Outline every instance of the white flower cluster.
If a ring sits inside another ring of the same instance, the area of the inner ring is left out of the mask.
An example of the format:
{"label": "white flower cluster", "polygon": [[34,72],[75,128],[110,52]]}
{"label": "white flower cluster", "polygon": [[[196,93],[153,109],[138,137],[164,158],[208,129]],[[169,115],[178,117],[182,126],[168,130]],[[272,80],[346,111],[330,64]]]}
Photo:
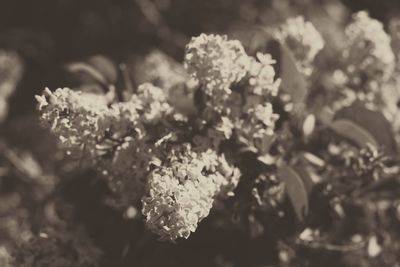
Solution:
{"label": "white flower cluster", "polygon": [[[274,62],[269,54],[258,53],[256,58],[247,55],[240,42],[227,40],[227,36],[209,35],[202,34],[193,38],[186,47],[185,65],[189,73],[200,82],[200,89],[203,95],[203,103],[205,107],[201,115],[205,122],[210,128],[208,132],[213,147],[218,146],[219,141],[229,139],[235,132],[238,139],[262,152],[264,148],[254,144],[255,139],[269,139],[273,133],[274,125],[278,115],[273,113],[270,101],[272,96],[277,96],[280,80],[274,80],[275,72],[272,66]],[[257,144],[266,144],[265,140],[257,140]],[[259,121],[260,116],[265,116]]]}
{"label": "white flower cluster", "polygon": [[54,93],[46,89],[43,95],[37,97],[39,104],[38,108],[41,113],[41,119],[43,123],[48,125],[53,133],[58,136],[67,153],[94,166],[107,177],[111,188],[121,196],[125,198],[130,197],[132,201],[140,199],[144,179],[146,175],[149,162],[152,156],[152,147],[145,142],[149,137],[146,131],[146,125],[152,125],[171,112],[171,108],[166,102],[166,98],[162,90],[150,84],[143,84],[137,89],[137,94],[132,97],[130,101],[114,104],[109,107],[104,96],[72,91],[68,88],[58,89]]}
{"label": "white flower cluster", "polygon": [[139,86],[137,90],[136,95],[139,101],[138,102],[139,106],[136,108],[142,116],[143,123],[153,124],[158,122],[167,114],[171,114],[172,110],[171,106],[167,102],[167,96],[164,91],[160,88],[152,85],[148,83],[146,83]]}
{"label": "white flower cluster", "polygon": [[217,196],[226,196],[232,193],[238,182],[240,174],[239,170],[233,167],[227,162],[223,156],[218,156],[214,151],[210,150],[200,153],[194,152],[189,144],[184,144],[180,146],[172,148],[164,164],[155,168],[150,174],[148,178],[148,194],[142,198],[143,206],[142,212],[146,218],[146,224],[149,229],[160,236],[162,239],[174,241],[178,238],[188,238],[191,232],[195,231],[199,222],[208,215],[213,204],[214,200]]}
{"label": "white flower cluster", "polygon": [[303,16],[299,16],[294,18],[290,18],[282,25],[277,33],[277,37],[280,42],[288,47],[291,52],[292,52],[297,64],[300,71],[307,75],[310,75],[313,69],[312,64],[317,54],[323,49],[324,45],[324,41],[322,37],[311,22],[305,20]]}
{"label": "white flower cluster", "polygon": [[188,73],[198,80],[204,87],[206,94],[210,95],[218,93],[217,91],[225,91],[229,92],[229,87],[232,83],[240,81],[246,74],[246,66],[248,59],[243,47],[239,41],[235,40],[227,40],[227,36],[201,34],[200,36],[193,38],[186,47],[185,64]]}
{"label": "white flower cluster", "polygon": [[393,72],[395,62],[395,58],[391,48],[391,39],[388,34],[384,31],[383,24],[377,20],[370,18],[367,12],[361,11],[353,15],[353,21],[346,27],[345,32],[347,40],[343,54],[347,74],[351,82],[356,85],[368,84],[370,82],[378,82],[385,81]]}

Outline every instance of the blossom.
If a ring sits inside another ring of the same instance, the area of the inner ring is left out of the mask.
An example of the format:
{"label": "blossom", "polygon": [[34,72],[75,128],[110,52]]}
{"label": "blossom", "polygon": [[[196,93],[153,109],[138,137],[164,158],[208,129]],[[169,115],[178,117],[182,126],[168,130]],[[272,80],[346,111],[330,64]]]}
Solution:
{"label": "blossom", "polygon": [[268,152],[269,147],[273,139],[274,135],[275,122],[279,117],[279,115],[274,113],[271,103],[261,103],[256,105],[255,105],[247,110],[243,118],[242,118],[236,122],[235,127],[238,140],[251,148],[256,152],[260,154],[264,154]]}
{"label": "blossom", "polygon": [[39,103],[38,108],[41,113],[41,119],[60,140],[62,145],[70,155],[94,167],[105,176],[111,189],[129,205],[140,199],[145,182],[143,181],[147,174],[149,162],[153,156],[153,146],[146,141],[151,138],[146,131],[147,125],[153,125],[173,110],[166,102],[166,97],[161,89],[149,84],[144,84],[138,87],[137,93],[129,101],[113,104],[109,107],[103,96],[73,91],[67,88],[58,89],[54,92],[46,89],[43,95],[37,97]]}
{"label": "blossom", "polygon": [[161,88],[154,86],[150,83],[146,83],[139,86],[137,90],[137,96],[141,102],[141,106],[137,109],[143,112],[143,120],[147,123],[155,123],[159,121],[165,114],[171,113],[172,109],[170,105],[167,102],[167,96]]}
{"label": "blossom", "polygon": [[235,40],[228,40],[226,36],[201,34],[200,36],[192,38],[186,47],[185,60],[185,65],[188,73],[198,80],[205,88],[206,94],[211,95],[217,90],[222,90],[229,94],[230,90],[229,87],[232,83],[240,81],[245,76],[246,72],[245,66],[248,59],[243,47],[239,41]]}
{"label": "blossom", "polygon": [[346,27],[345,32],[347,39],[344,50],[343,55],[346,66],[346,73],[354,84],[362,84],[362,82],[368,82],[373,81],[377,82],[384,81],[393,73],[395,58],[391,48],[391,40],[388,34],[384,31],[382,23],[369,17],[368,13],[364,11],[361,11],[353,15],[353,21]]}
{"label": "blossom", "polygon": [[272,65],[275,63],[270,54],[257,53],[256,58],[249,57],[249,63],[246,67],[247,71],[247,76],[249,85],[248,88],[251,93],[258,95],[273,96],[277,95],[280,83],[280,80],[275,80],[275,71]]}
{"label": "blossom", "polygon": [[142,198],[143,206],[142,212],[145,217],[147,227],[163,239],[175,241],[178,238],[188,238],[191,232],[195,231],[199,222],[208,215],[213,204],[214,199],[218,196],[225,196],[232,194],[232,190],[236,187],[240,175],[239,171],[228,163],[223,156],[219,156],[211,150],[203,152],[194,152],[189,144],[185,144],[179,147],[174,147],[163,164],[157,167],[149,174],[148,181],[148,194]]}
{"label": "blossom", "polygon": [[297,62],[300,69],[308,75],[313,70],[311,65],[319,51],[321,51],[324,46],[324,41],[322,37],[311,22],[304,20],[305,17],[299,16],[294,18],[290,18],[279,28],[281,29],[276,33],[278,40],[289,48]]}
{"label": "blossom", "polygon": [[61,142],[68,150],[69,154],[75,153],[85,146],[90,149],[96,145],[97,134],[106,131],[106,125],[99,123],[100,118],[104,116],[108,110],[105,98],[99,95],[85,94],[79,92],[75,92],[67,88],[62,89],[58,89],[53,93],[47,87],[41,96],[37,96],[38,104],[38,108],[41,113],[41,121],[50,128],[53,133],[59,138]]}

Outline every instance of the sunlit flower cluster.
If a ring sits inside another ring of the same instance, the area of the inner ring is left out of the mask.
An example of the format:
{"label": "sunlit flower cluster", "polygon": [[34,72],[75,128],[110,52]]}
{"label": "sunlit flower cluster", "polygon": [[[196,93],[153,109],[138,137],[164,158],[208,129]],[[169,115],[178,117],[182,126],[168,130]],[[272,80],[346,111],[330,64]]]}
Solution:
{"label": "sunlit flower cluster", "polygon": [[227,162],[223,156],[219,156],[211,150],[205,152],[199,153],[194,152],[189,144],[184,144],[180,146],[172,148],[166,160],[161,166],[157,166],[150,174],[148,180],[148,195],[142,198],[143,206],[143,213],[146,218],[146,224],[149,229],[159,235],[162,239],[175,240],[178,238],[188,238],[191,232],[195,231],[199,222],[208,215],[215,199],[219,195],[225,196],[232,194],[232,190],[236,187],[240,174],[239,170],[233,167]]}
{"label": "sunlit flower cluster", "polygon": [[[258,53],[256,58],[247,55],[239,41],[228,41],[225,37],[203,34],[197,37],[192,38],[186,49],[185,64],[190,74],[200,82],[201,101],[204,106],[201,115],[210,128],[208,132],[213,146],[217,146],[220,141],[228,139],[235,133],[237,138],[247,140],[247,144],[254,147],[260,147],[253,144],[254,132],[258,133],[257,139],[272,135],[277,115],[273,113],[272,106],[269,102],[278,92],[280,80],[275,80],[275,72],[272,65],[274,61],[269,54]],[[258,120],[260,112],[264,116],[262,120]],[[260,142],[265,143],[265,140]]]}
{"label": "sunlit flower cluster", "polygon": [[241,43],[236,40],[228,40],[226,36],[201,34],[200,36],[193,38],[186,47],[185,62],[188,73],[197,79],[202,84],[207,95],[211,95],[219,93],[215,91],[224,91],[225,93],[229,93],[229,86],[234,82],[238,82],[245,76],[246,72],[245,65],[247,64],[248,58]]}
{"label": "sunlit flower cluster", "polygon": [[162,90],[150,84],[144,84],[139,86],[137,94],[132,97],[130,101],[113,104],[109,108],[103,96],[76,92],[67,88],[57,89],[54,93],[46,89],[43,96],[37,97],[41,114],[41,119],[44,124],[48,125],[53,133],[58,136],[67,153],[79,160],[94,166],[107,177],[111,188],[122,196],[136,200],[140,195],[143,184],[142,180],[147,173],[148,163],[152,156],[151,152],[152,148],[146,141],[151,137],[146,134],[145,125],[153,125],[172,110],[166,102],[166,98]]}

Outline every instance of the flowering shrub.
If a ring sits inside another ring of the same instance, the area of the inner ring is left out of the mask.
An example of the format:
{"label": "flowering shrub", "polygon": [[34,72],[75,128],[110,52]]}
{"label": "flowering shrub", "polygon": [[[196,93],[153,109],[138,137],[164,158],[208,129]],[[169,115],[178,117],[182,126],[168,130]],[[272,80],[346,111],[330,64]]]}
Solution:
{"label": "flowering shrub", "polygon": [[[46,60],[36,62],[46,43],[39,42],[25,51],[25,47],[0,51],[0,180],[0,265],[28,267],[113,266],[275,266],[400,266],[400,236],[400,169],[398,152],[400,139],[399,107],[400,39],[400,19],[394,15],[382,22],[363,10],[353,13],[338,1],[319,3],[312,8],[295,1],[271,1],[271,6],[263,9],[250,1],[238,4],[241,8],[227,13],[239,16],[238,24],[221,25],[212,31],[206,26],[197,28],[206,32],[187,36],[186,29],[172,30],[168,14],[185,4],[143,0],[134,2],[146,20],[136,24],[154,28],[151,34],[141,30],[142,37],[150,43],[152,39],[162,40],[157,48],[135,46],[136,54],[123,58],[124,54],[97,55],[65,64],[61,79],[48,82],[49,88],[31,93],[36,95],[36,113],[19,117],[12,110],[21,93],[17,86],[24,83],[36,64],[48,72]],[[124,9],[113,9],[112,23]],[[215,5],[227,6],[217,0]],[[17,33],[11,40],[21,38]],[[216,33],[225,30],[226,35]]]}

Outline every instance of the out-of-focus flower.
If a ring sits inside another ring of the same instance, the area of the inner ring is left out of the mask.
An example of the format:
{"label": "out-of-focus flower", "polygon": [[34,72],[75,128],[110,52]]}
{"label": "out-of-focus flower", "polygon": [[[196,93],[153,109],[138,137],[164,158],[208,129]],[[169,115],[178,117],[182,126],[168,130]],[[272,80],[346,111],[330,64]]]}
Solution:
{"label": "out-of-focus flower", "polygon": [[13,267],[12,262],[13,264],[13,257],[11,255],[9,250],[4,246],[0,246],[0,266],[5,267]]}
{"label": "out-of-focus flower", "polygon": [[141,107],[137,108],[141,113],[143,112],[142,116],[145,123],[156,123],[165,115],[171,113],[172,109],[170,105],[167,102],[167,97],[164,91],[158,87],[151,85],[153,84],[146,83],[139,86],[137,90],[137,96],[141,102]]}
{"label": "out-of-focus flower", "polygon": [[150,83],[164,90],[168,98],[168,103],[176,109],[185,114],[189,114],[194,113],[193,96],[194,90],[197,84],[197,82],[189,76],[183,66],[166,54],[158,50],[154,50],[147,55],[143,60],[139,60],[134,64],[133,71],[133,76],[134,80],[137,84]]}
{"label": "out-of-focus flower", "polygon": [[[9,214],[2,214],[0,225],[1,241],[3,245],[7,245],[4,249],[8,248],[10,253],[16,244],[27,242],[32,236],[32,228],[31,221],[32,223],[32,218],[26,208],[19,207],[15,207],[13,211],[7,213]],[[0,255],[0,263],[2,263],[2,255]],[[4,197],[1,198],[4,200]],[[0,250],[1,252],[1,245]]]}
{"label": "out-of-focus flower", "polygon": [[136,83],[136,84],[151,83],[156,86],[164,89],[169,90],[174,87],[183,84],[187,83],[189,77],[182,65],[177,62],[172,58],[163,52],[158,50],[154,50],[145,56],[143,60],[136,62],[133,68],[133,77]]}
{"label": "out-of-focus flower", "polygon": [[8,106],[7,102],[8,98],[12,95],[15,90],[17,85],[21,78],[23,73],[24,67],[23,61],[17,53],[9,51],[0,50],[0,123],[4,119],[6,115],[8,110]]}
{"label": "out-of-focus flower", "polygon": [[317,31],[312,23],[304,20],[305,17],[300,16],[288,19],[285,24],[282,25],[277,33],[277,37],[280,42],[288,47],[293,54],[296,61],[300,70],[304,72],[307,75],[311,74],[312,70],[312,64],[315,57],[318,53],[324,46],[324,41],[322,37],[318,31]]}
{"label": "out-of-focus flower", "polygon": [[391,48],[391,40],[388,34],[384,31],[382,23],[369,17],[368,13],[364,11],[361,11],[353,15],[353,20],[347,27],[345,31],[347,38],[343,54],[347,74],[351,82],[356,85],[365,84],[372,82],[379,83],[386,80],[393,72],[395,62],[395,58]]}
{"label": "out-of-focus flower", "polygon": [[49,266],[56,267],[77,266],[94,267],[99,266],[99,261],[101,257],[102,253],[100,249],[96,247],[87,235],[87,233],[81,230],[70,230],[66,231],[58,230],[50,233],[44,232],[40,233],[30,241],[24,243],[17,249],[15,259],[15,266],[27,267],[36,266]]}
{"label": "out-of-focus flower", "polygon": [[227,162],[223,156],[219,156],[211,150],[199,153],[193,151],[189,144],[185,144],[181,146],[172,148],[171,152],[166,161],[161,166],[157,166],[150,174],[148,178],[148,195],[142,198],[143,206],[142,212],[146,219],[146,224],[149,229],[160,236],[163,239],[175,241],[178,238],[188,238],[191,232],[195,231],[199,222],[208,215],[213,204],[214,200],[217,196],[226,196],[232,194],[232,190],[236,187],[240,174],[239,170],[233,167]]}
{"label": "out-of-focus flower", "polygon": [[0,53],[0,96],[5,97],[9,97],[15,89],[18,82],[21,78],[23,73],[24,68],[22,60],[18,54],[14,52],[1,50]]}

